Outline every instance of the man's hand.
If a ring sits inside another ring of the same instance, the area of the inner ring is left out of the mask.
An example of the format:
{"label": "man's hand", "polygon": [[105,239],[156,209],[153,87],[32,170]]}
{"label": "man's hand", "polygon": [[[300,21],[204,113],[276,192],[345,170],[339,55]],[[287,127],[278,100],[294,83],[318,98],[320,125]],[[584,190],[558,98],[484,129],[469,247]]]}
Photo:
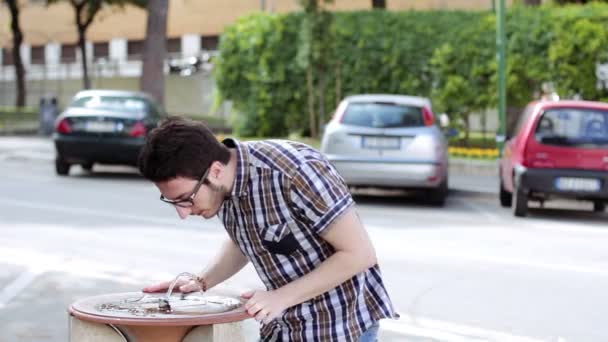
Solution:
{"label": "man's hand", "polygon": [[287,309],[287,300],[283,298],[275,291],[256,290],[244,293],[241,297],[248,300],[245,304],[245,308],[250,316],[254,317],[259,322],[267,324]]}
{"label": "man's hand", "polygon": [[[172,292],[177,292],[188,293],[197,291],[201,290],[199,285],[196,281],[187,279],[180,278],[177,282]],[[170,286],[173,281],[169,281],[163,282],[146,287],[141,290],[145,293],[151,293],[166,292]]]}

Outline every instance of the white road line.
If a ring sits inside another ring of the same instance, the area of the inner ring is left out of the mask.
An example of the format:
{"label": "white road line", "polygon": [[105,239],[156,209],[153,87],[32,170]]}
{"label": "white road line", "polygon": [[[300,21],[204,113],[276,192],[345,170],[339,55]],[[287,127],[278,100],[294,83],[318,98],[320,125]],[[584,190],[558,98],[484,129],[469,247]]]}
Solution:
{"label": "white road line", "polygon": [[0,204],[8,206],[16,206],[30,209],[54,211],[68,214],[72,214],[76,213],[80,215],[84,215],[115,219],[123,219],[147,223],[177,225],[181,222],[177,219],[172,219],[158,218],[141,215],[134,215],[126,214],[115,211],[109,211],[97,210],[86,208],[82,208],[71,206],[54,205],[50,204],[10,199],[0,199]]}
{"label": "white road line", "polygon": [[[69,261],[53,256],[31,251],[25,252],[21,250],[4,251],[0,256],[0,262],[18,262],[30,268],[0,292],[0,310],[21,292],[27,288],[37,277],[47,272],[61,272],[87,278],[112,280],[128,284],[141,284],[143,279],[168,279],[174,275],[163,273],[135,272],[112,265],[105,265],[101,263],[84,261]],[[383,334],[389,333],[405,339],[414,336],[434,339],[439,341],[462,342],[488,341],[501,342],[538,342],[538,340],[520,336],[474,327],[424,318],[402,315],[398,321],[382,320],[381,325],[381,339]]]}
{"label": "white road line", "polygon": [[456,198],[455,201],[465,206],[488,219],[488,220],[496,222],[507,222],[511,225],[516,226],[524,226],[527,228],[539,229],[553,231],[558,231],[572,233],[589,233],[606,235],[608,233],[608,229],[600,229],[604,228],[599,225],[595,226],[587,222],[579,222],[565,223],[559,221],[559,212],[556,216],[556,220],[533,218],[517,218],[512,216],[504,217],[491,212],[490,210],[465,199],[460,198]]}
{"label": "white road line", "polygon": [[381,321],[381,329],[386,331],[403,335],[424,337],[443,341],[458,342],[465,341],[469,342],[478,341],[509,342],[539,342],[543,340],[533,338],[465,325],[442,321],[425,318],[402,315],[400,319],[396,321],[386,320]]}
{"label": "white road line", "polygon": [[485,209],[469,200],[464,199],[460,198],[455,198],[454,200],[459,203],[465,206],[479,214],[483,216],[487,219],[491,221],[503,221],[505,220],[498,215],[493,213],[492,213],[486,209]]}
{"label": "white road line", "polygon": [[3,309],[6,305],[9,302],[15,297],[23,290],[29,286],[36,278],[44,272],[41,269],[37,269],[29,269],[25,272],[22,273],[15,279],[0,291],[0,309]]}

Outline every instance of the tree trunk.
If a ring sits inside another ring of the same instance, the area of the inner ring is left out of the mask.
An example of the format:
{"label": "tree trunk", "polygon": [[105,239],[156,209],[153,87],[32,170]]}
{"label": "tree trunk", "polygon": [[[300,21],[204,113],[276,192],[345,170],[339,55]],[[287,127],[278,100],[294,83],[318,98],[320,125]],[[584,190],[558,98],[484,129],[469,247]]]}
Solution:
{"label": "tree trunk", "polygon": [[309,115],[309,121],[310,133],[311,137],[315,138],[318,136],[317,129],[315,111],[314,106],[314,102],[315,93],[314,95],[313,76],[312,66],[313,65],[309,64],[307,70],[306,78],[307,80],[308,107]]}
{"label": "tree trunk", "polygon": [[86,27],[78,27],[78,43],[80,51],[83,76],[83,89],[91,89],[91,84],[90,79],[88,73],[88,61],[86,47]]}
{"label": "tree trunk", "polygon": [[336,109],[339,105],[342,99],[342,95],[341,88],[342,87],[341,82],[342,84],[341,75],[341,65],[340,61],[338,61],[336,66],[335,97],[335,107]]}
{"label": "tree trunk", "polygon": [[13,62],[15,66],[15,74],[17,86],[17,94],[15,103],[17,107],[24,107],[26,103],[25,69],[22,61],[20,48],[23,41],[23,34],[20,27],[19,18],[19,8],[16,0],[6,0],[11,14],[11,27],[13,38],[13,45],[12,52]]}
{"label": "tree trunk", "polygon": [[375,9],[386,9],[386,0],[372,0],[372,8]]}
{"label": "tree trunk", "polygon": [[325,117],[325,93],[326,83],[325,70],[320,70],[318,74],[319,76],[318,94],[319,108],[319,129],[318,131],[320,135],[324,131]]}
{"label": "tree trunk", "polygon": [[140,79],[140,87],[142,91],[148,93],[160,103],[164,103],[164,92],[165,88],[164,81],[164,63],[166,55],[166,40],[168,9],[168,0],[149,0],[147,7],[148,15],[146,37],[144,45],[143,62],[142,75]]}

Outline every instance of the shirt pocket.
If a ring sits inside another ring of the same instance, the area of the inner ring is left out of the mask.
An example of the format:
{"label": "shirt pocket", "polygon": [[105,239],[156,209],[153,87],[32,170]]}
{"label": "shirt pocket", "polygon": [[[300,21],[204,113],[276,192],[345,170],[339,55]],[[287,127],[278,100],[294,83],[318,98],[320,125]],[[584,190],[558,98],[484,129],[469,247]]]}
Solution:
{"label": "shirt pocket", "polygon": [[266,227],[263,232],[262,239],[262,245],[269,253],[291,256],[300,249],[300,245],[291,230],[289,223],[280,223],[282,224],[273,225]]}

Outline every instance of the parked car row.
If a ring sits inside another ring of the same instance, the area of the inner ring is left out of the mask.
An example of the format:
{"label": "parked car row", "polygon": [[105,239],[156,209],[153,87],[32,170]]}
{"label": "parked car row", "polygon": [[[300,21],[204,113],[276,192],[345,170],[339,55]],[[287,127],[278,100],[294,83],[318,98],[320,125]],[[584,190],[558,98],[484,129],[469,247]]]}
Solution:
{"label": "parked car row", "polygon": [[[429,98],[395,95],[361,95],[346,98],[339,106],[332,121],[326,127],[321,149],[344,177],[350,187],[382,187],[416,189],[425,191],[430,202],[436,205],[443,205],[448,192],[448,156],[447,141],[437,126]],[[145,141],[147,133],[159,123],[166,115],[159,105],[151,98],[143,93],[122,91],[91,90],[79,92],[68,107],[57,119],[54,140],[57,153],[55,163],[57,175],[68,175],[71,165],[78,164],[90,171],[95,163],[136,165],[138,152]]]}

